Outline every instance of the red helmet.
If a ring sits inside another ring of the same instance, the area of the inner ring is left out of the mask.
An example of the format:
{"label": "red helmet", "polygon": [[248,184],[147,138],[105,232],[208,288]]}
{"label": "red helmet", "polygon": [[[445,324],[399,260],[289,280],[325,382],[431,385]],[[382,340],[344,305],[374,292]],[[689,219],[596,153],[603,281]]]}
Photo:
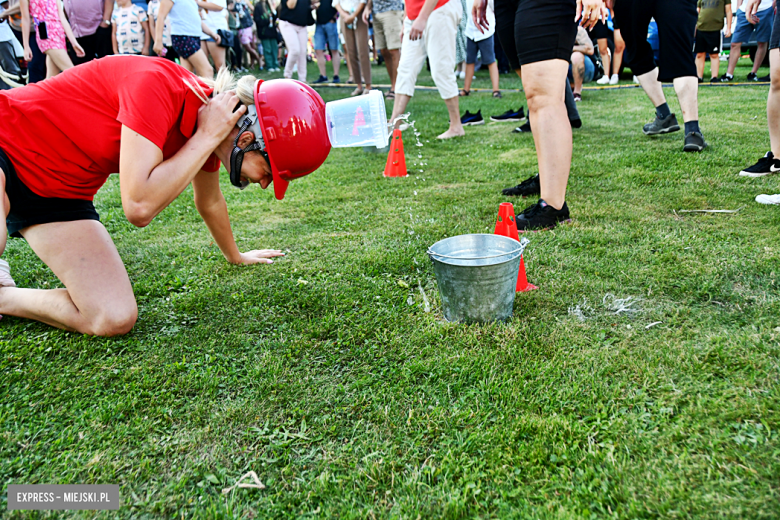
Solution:
{"label": "red helmet", "polygon": [[261,79],[257,81],[254,94],[254,102],[273,176],[273,185],[276,198],[282,200],[290,181],[313,172],[322,165],[330,152],[331,146],[327,131],[325,115],[325,103],[319,94],[305,83],[289,79],[278,79],[266,81]]}

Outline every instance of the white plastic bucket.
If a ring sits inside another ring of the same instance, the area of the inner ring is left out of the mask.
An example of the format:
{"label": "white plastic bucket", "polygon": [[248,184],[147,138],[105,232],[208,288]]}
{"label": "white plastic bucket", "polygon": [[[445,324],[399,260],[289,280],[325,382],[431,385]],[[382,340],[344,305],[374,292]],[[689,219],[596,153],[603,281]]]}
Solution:
{"label": "white plastic bucket", "polygon": [[326,103],[326,113],[327,131],[331,144],[334,148],[343,147],[352,147],[373,146],[380,148],[387,146],[389,137],[388,124],[383,93],[378,90],[373,90],[366,94]]}

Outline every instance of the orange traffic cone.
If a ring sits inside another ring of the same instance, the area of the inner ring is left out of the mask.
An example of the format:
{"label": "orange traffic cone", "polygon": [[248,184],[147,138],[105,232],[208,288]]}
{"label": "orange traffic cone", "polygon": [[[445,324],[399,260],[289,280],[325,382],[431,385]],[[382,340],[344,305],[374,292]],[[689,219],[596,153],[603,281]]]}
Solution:
{"label": "orange traffic cone", "polygon": [[399,129],[394,129],[390,145],[390,150],[384,172],[384,177],[406,177],[408,173],[406,165],[401,132]]}
{"label": "orange traffic cone", "polygon": [[[500,235],[509,237],[519,241],[519,235],[517,227],[512,203],[500,203],[499,212],[494,233]],[[524,260],[521,255],[517,284],[516,287],[516,292],[527,292],[538,288],[528,282],[525,269]]]}

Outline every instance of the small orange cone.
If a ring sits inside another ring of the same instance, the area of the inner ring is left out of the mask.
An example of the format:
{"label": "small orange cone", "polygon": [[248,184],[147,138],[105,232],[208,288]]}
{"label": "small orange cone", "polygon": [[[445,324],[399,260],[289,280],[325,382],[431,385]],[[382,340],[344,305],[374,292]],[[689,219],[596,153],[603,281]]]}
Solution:
{"label": "small orange cone", "polygon": [[[500,235],[509,237],[519,241],[519,235],[517,227],[512,203],[500,203],[499,212],[494,233]],[[528,282],[525,269],[524,260],[521,255],[516,292],[527,292],[538,288]]]}
{"label": "small orange cone", "polygon": [[399,129],[394,129],[390,144],[390,150],[384,172],[384,177],[406,177],[408,173],[406,165],[401,132]]}

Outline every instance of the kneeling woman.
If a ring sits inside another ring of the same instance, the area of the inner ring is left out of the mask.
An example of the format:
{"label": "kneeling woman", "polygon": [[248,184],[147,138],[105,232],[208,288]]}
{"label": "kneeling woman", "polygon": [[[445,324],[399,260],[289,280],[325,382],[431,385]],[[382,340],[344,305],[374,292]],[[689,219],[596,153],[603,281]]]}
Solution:
{"label": "kneeling woman", "polygon": [[196,208],[228,262],[239,264],[269,263],[282,252],[274,250],[239,251],[232,234],[225,200],[220,190],[218,172],[220,161],[227,166],[232,184],[239,187],[258,182],[265,190],[272,182],[277,199],[282,199],[290,180],[310,173],[322,164],[330,151],[322,98],[308,86],[291,80],[263,81],[246,75],[235,86],[232,76],[224,70],[211,83],[162,58],[112,56],[77,67],[44,82],[0,93],[0,213],[6,217],[6,226],[0,225],[0,255],[5,249],[7,235],[24,238],[61,281],[66,289],[43,290],[16,288],[6,262],[0,260],[0,314],[34,319],[63,329],[104,336],[127,333],[137,320],[137,307],[127,272],[107,231],[99,220],[91,199],[112,172],[119,172],[121,199],[126,218],[135,226],[144,227],[192,183]]}

